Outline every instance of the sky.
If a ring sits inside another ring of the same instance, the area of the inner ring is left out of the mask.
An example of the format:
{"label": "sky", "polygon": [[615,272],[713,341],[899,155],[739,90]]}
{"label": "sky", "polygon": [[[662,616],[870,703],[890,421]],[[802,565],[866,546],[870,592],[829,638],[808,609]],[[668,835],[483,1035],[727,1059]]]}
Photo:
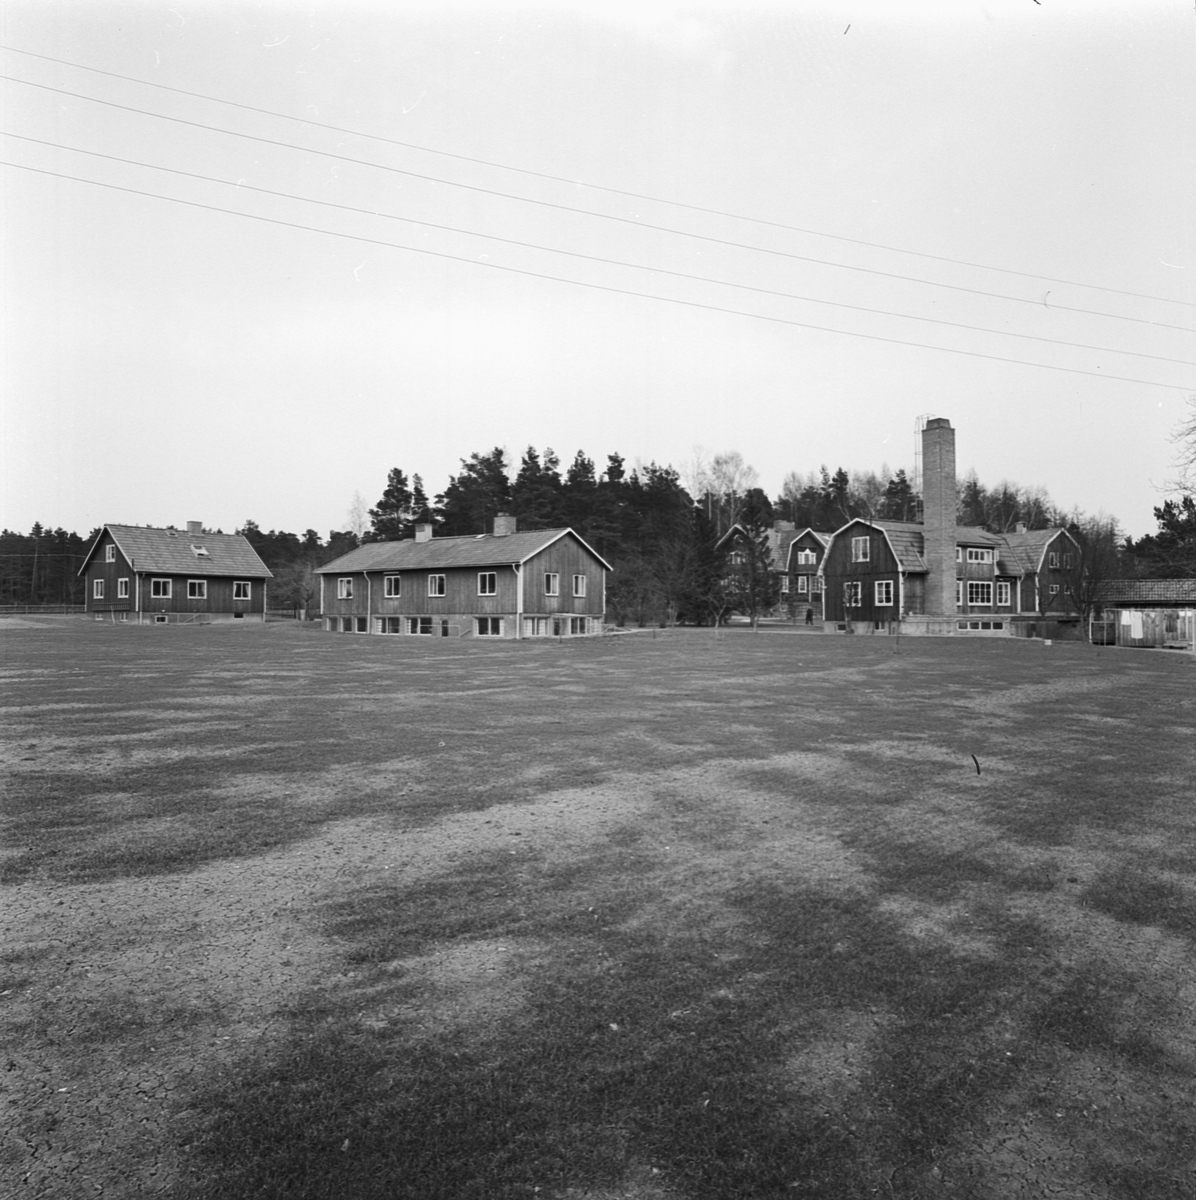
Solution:
{"label": "sky", "polygon": [[738,450],[775,497],[789,471],[913,469],[917,418],[945,415],[956,428],[959,471],[1046,489],[1057,506],[1113,516],[1135,538],[1151,531],[1177,449],[1169,440],[1196,389],[1196,78],[1191,0],[812,2],[781,5],[127,2],[0,2],[3,94],[0,526],[26,532],[35,521],[84,533],[104,522],[326,531],[346,528],[355,494],[375,504],[396,465],[438,493],[472,452],[553,448],[565,467],[580,448],[602,468],[609,454],[686,469],[697,457]]}

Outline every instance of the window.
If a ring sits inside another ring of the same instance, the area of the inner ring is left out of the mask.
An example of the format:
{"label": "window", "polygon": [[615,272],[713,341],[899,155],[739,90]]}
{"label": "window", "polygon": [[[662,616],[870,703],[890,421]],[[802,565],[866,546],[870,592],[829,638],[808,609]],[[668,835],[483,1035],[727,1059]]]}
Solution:
{"label": "window", "polygon": [[893,602],[893,584],[891,580],[875,581],[874,588],[874,601],[877,606],[892,606]]}
{"label": "window", "polygon": [[341,631],[344,633],[353,633],[353,619],[350,617],[343,617],[341,620]]}
{"label": "window", "polygon": [[1073,564],[1072,553],[1064,553],[1062,557],[1062,564],[1064,569],[1071,569]]}
{"label": "window", "polygon": [[502,618],[498,617],[480,617],[476,619],[478,636],[502,636]]}
{"label": "window", "polygon": [[384,577],[384,598],[398,598],[401,594],[401,577],[397,575],[389,575]]}
{"label": "window", "polygon": [[866,536],[851,538],[852,558],[852,562],[866,562],[870,561],[870,539]]}
{"label": "window", "polygon": [[1048,556],[1048,566],[1053,569],[1058,569],[1060,564],[1060,555],[1056,552],[1050,552]]}
{"label": "window", "polygon": [[483,572],[478,574],[478,595],[491,596],[496,595],[497,591],[497,574],[494,572]]}
{"label": "window", "polygon": [[998,582],[996,585],[996,602],[998,606],[1011,606],[1011,584],[1008,582]]}
{"label": "window", "polygon": [[588,619],[584,617],[574,617],[570,619],[570,634],[575,635],[584,635],[588,633]]}
{"label": "window", "polygon": [[968,581],[968,606],[992,606],[992,583],[985,581]]}
{"label": "window", "polygon": [[234,581],[233,588],[233,601],[248,601],[251,597],[251,585],[250,581]]}
{"label": "window", "polygon": [[104,596],[104,580],[100,579],[93,580],[93,599],[102,599]]}
{"label": "window", "polygon": [[962,562],[962,550],[960,546],[956,545],[955,550],[955,562]]}
{"label": "window", "polygon": [[363,616],[356,618],[356,632],[361,633],[368,633],[368,619]]}
{"label": "window", "polygon": [[187,595],[188,599],[193,600],[197,599],[202,600],[207,598],[207,580],[188,580],[187,590]]}
{"label": "window", "polygon": [[344,600],[353,598],[353,579],[350,577],[342,577],[337,579],[337,598]]}
{"label": "window", "polygon": [[817,557],[816,552],[811,550],[798,550],[796,560],[798,566],[812,566],[816,565]]}
{"label": "window", "polygon": [[963,586],[962,581],[957,579],[956,582],[956,607],[962,607],[963,603]]}
{"label": "window", "polygon": [[407,630],[408,634],[432,635],[432,617],[413,617],[408,619],[408,625]]}
{"label": "window", "polygon": [[559,595],[559,574],[555,573],[545,573],[544,580],[545,595],[550,596],[555,596]]}
{"label": "window", "polygon": [[797,593],[800,595],[806,595],[809,590],[809,577],[805,575],[801,575],[797,577]]}
{"label": "window", "polygon": [[858,581],[845,583],[844,588],[844,605],[848,608],[859,607],[861,603],[862,584]]}
{"label": "window", "polygon": [[122,578],[117,580],[117,594],[118,598],[127,599],[130,594],[130,582],[128,578]]}
{"label": "window", "polygon": [[782,595],[788,595],[790,592],[790,577],[787,575],[782,575],[780,581],[780,591]]}
{"label": "window", "polygon": [[547,636],[549,633],[549,620],[545,617],[524,617],[524,636],[528,637],[541,636]]}
{"label": "window", "polygon": [[153,578],[151,581],[151,598],[171,598],[172,594],[172,580],[168,578]]}
{"label": "window", "polygon": [[433,596],[442,597],[446,595],[446,576],[442,574],[429,574],[427,581],[427,592],[428,596]]}
{"label": "window", "polygon": [[192,553],[198,558],[209,558],[210,556],[208,550],[202,545],[191,544],[190,547]]}
{"label": "window", "polygon": [[992,549],[973,548],[967,548],[967,561],[970,563],[993,563],[993,553]]}
{"label": "window", "polygon": [[1049,594],[1053,596],[1058,594],[1060,591],[1060,585],[1056,584],[1051,584],[1049,587]]}
{"label": "window", "polygon": [[572,578],[572,593],[575,598],[584,598],[587,593],[587,577],[583,574],[575,574]]}
{"label": "window", "polygon": [[105,548],[105,562],[114,562],[116,557],[116,548],[114,544],[108,544]]}

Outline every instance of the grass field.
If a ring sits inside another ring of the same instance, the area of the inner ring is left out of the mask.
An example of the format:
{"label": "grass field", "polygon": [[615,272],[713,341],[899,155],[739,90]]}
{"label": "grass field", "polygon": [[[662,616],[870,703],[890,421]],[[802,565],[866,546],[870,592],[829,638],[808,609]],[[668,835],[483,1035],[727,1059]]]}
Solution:
{"label": "grass field", "polygon": [[1189,655],[1024,642],[697,631],[535,645],[335,636],[293,626],[137,628],[33,617],[0,623],[5,784],[0,902],[0,1194],[7,1196],[328,1197],[720,1200],[730,1197],[1192,1197],[1196,1191],[1196,661]]}

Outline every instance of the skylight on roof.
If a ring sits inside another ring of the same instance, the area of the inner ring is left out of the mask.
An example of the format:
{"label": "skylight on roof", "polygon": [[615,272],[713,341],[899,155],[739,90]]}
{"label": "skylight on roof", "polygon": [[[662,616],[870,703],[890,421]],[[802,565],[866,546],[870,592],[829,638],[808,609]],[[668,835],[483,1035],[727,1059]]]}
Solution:
{"label": "skylight on roof", "polygon": [[193,554],[197,557],[210,557],[208,550],[202,545],[191,544],[190,548]]}

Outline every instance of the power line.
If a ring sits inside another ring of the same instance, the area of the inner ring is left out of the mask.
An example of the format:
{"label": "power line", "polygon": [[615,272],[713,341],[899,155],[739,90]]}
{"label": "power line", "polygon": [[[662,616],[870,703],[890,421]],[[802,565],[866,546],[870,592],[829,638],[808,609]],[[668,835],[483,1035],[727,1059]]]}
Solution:
{"label": "power line", "polygon": [[959,266],[992,271],[1045,282],[1053,282],[1135,298],[1196,307],[1196,302],[1178,300],[969,261],[877,243],[717,209],[577,180],[481,158],[438,149],[284,113],[134,77],[12,47],[0,45],[2,50],[125,81],[309,126],[469,163],[508,171],[540,179],[670,206],[694,212],[753,223],[764,226],[927,259]]}
{"label": "power line", "polygon": [[827,300],[664,268],[644,265],[520,240],[339,203],[217,178],[199,173],[176,169],[0,130],[3,136],[116,162],[275,197],[294,200],[353,213],[418,225],[428,228],[490,240],[517,247],[561,255],[592,262],[646,271],[682,279],[743,290],[774,297],[824,305],[860,312],[936,324],[953,328],[1100,352],[1108,352],[1195,367],[1196,362],[1105,346],[1099,346],[1028,334],[971,325],[964,323]]}
{"label": "power line", "polygon": [[0,164],[22,170],[117,191],[280,226],[405,251],[505,272],[615,294],[657,301],[815,331],[1025,366],[1173,390],[1188,391],[1188,386],[1163,383],[1005,357],[949,347],[937,346],[878,335],[837,329],[794,320],[612,286],[581,281],[496,263],[482,262],[462,256],[304,225],[297,223],[88,179],[46,169],[0,160]]}
{"label": "power line", "polygon": [[[68,90],[0,74],[0,79],[133,113],[259,143],[298,151],[425,181],[519,202],[614,222],[733,248],[860,273],[1038,307],[1043,302],[901,274],[832,261],[676,229],[636,219],[613,215],[469,184],[278,140],[240,132],[96,98]],[[1147,319],[1058,304],[1049,307],[1055,310],[1195,333],[1196,329]]]}

